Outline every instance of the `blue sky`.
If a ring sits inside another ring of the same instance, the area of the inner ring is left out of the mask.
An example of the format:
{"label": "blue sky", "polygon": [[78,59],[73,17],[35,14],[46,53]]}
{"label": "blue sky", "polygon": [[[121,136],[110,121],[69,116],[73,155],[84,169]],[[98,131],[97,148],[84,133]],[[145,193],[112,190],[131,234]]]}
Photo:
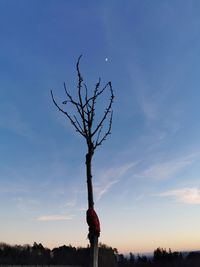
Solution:
{"label": "blue sky", "polygon": [[85,169],[85,159],[86,147],[84,141],[74,130],[65,117],[57,111],[50,98],[50,89],[53,89],[57,100],[64,101],[63,81],[75,96],[77,77],[75,67],[78,56],[82,53],[81,70],[86,83],[92,89],[100,76],[103,82],[112,81],[115,94],[114,113],[112,135],[96,152],[93,165],[95,207],[100,218],[102,231],[100,241],[117,248],[121,252],[149,252],[159,246],[178,250],[199,249],[200,239],[199,231],[200,179],[200,108],[199,104],[200,64],[200,2],[196,0],[186,1],[173,0],[136,1],[78,1],[0,0],[0,32],[1,36],[0,63],[0,134],[1,140],[0,167],[0,231],[1,241],[16,244],[40,242],[49,247],[67,244],[86,246],[88,242],[85,215],[87,207],[87,199]]}

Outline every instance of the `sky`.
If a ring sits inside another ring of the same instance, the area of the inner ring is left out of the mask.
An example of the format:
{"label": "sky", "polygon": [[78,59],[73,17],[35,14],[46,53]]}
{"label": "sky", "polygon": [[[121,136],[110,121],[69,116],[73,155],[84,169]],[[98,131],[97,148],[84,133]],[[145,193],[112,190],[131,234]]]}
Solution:
{"label": "sky", "polygon": [[[93,177],[95,208],[101,222],[101,231],[100,242],[116,248],[122,253],[133,252],[151,252],[158,247],[169,248],[173,250],[200,250],[200,108],[200,72],[200,2],[196,0],[185,1],[179,0],[132,0],[86,1],[58,0],[0,0],[0,180],[0,241],[12,244],[31,244],[35,241],[51,248],[65,244],[76,246],[86,246],[88,227],[86,223],[87,198],[85,166],[85,156],[87,149],[85,142],[74,130],[67,118],[56,109],[51,99],[50,90],[53,90],[56,100],[61,104],[66,99],[63,87],[64,80],[73,97],[77,92],[77,82],[76,63],[79,55],[83,55],[80,64],[81,72],[85,82],[92,92],[100,76],[103,84],[112,81],[115,97],[113,108],[113,117],[112,134],[95,152],[93,163]],[[97,114],[101,115],[104,98],[99,103]]]}

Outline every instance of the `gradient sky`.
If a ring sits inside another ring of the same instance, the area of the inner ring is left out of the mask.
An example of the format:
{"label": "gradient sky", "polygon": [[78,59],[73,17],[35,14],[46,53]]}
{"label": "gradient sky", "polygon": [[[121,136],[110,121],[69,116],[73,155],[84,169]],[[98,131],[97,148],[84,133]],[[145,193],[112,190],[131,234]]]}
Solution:
{"label": "gradient sky", "polygon": [[85,163],[86,146],[82,137],[77,134],[63,115],[57,111],[50,98],[50,89],[54,90],[55,97],[59,101],[65,100],[63,86],[65,80],[69,89],[75,95],[77,78],[75,66],[78,56],[82,54],[81,66],[82,74],[91,91],[100,76],[103,82],[112,81],[115,94],[114,113],[112,135],[96,152],[93,165],[95,208],[100,218],[102,231],[100,241],[116,248],[121,252],[145,252],[152,251],[159,246],[176,250],[189,250],[200,249],[200,63],[200,1],[196,0],[185,1],[179,0],[126,0],[93,1],[69,0],[0,0],[0,153],[0,240],[12,244],[21,244],[39,242],[46,246],[51,247],[70,243],[75,246],[84,246],[88,244],[85,217],[87,202]]}

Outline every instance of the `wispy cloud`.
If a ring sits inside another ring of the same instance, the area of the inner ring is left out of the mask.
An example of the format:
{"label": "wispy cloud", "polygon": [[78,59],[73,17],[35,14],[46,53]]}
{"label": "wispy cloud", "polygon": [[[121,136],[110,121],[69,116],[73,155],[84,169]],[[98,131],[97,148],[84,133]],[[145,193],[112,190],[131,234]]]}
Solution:
{"label": "wispy cloud", "polygon": [[70,207],[71,208],[75,206],[76,204],[76,199],[72,199],[71,201],[66,202],[64,206],[66,207]]}
{"label": "wispy cloud", "polygon": [[77,204],[78,200],[78,196],[79,198],[82,193],[81,189],[80,191],[78,190],[74,190],[73,193],[71,193],[72,196],[67,201],[64,205],[64,207],[70,209],[76,207],[78,203]]}
{"label": "wispy cloud", "polygon": [[36,219],[38,221],[62,221],[71,220],[73,217],[73,215],[43,215],[45,216],[41,216]]}
{"label": "wispy cloud", "polygon": [[143,96],[140,102],[140,106],[146,118],[149,120],[155,121],[156,120],[159,118],[158,104],[156,105],[152,100],[148,99]]}
{"label": "wispy cloud", "polygon": [[200,204],[200,189],[194,187],[192,188],[185,188],[174,190],[164,192],[159,194],[160,197],[170,197],[174,198],[177,202],[189,204]]}
{"label": "wispy cloud", "polygon": [[[145,70],[138,65],[136,64],[134,67],[134,76],[132,71],[133,67],[132,64],[130,68],[131,70],[130,74],[133,84],[138,88],[140,88],[140,90],[135,91],[137,101],[139,105],[139,107],[143,114],[145,118],[148,122],[153,122],[159,120],[164,117],[165,117],[166,113],[165,105],[168,103],[172,106],[170,95],[174,90],[174,88],[173,83],[166,83],[159,86],[156,84],[152,85],[151,81],[149,81],[148,76]],[[169,115],[169,109],[168,111],[168,117]],[[171,114],[171,110],[170,110],[170,116]]]}
{"label": "wispy cloud", "polygon": [[193,155],[188,155],[188,156],[173,160],[163,162],[155,164],[149,167],[145,170],[137,174],[136,175],[140,177],[147,178],[155,179],[156,180],[160,180],[167,179],[173,177],[176,173],[192,163],[194,161],[195,155],[191,154]]}
{"label": "wispy cloud", "polygon": [[29,126],[24,120],[18,108],[14,105],[10,103],[4,103],[0,105],[0,127],[7,129],[19,135],[29,137],[33,135],[33,134]]}
{"label": "wispy cloud", "polygon": [[100,200],[104,194],[105,194],[111,189],[113,185],[117,184],[123,176],[124,175],[132,168],[138,163],[128,163],[130,164],[125,164],[119,167],[113,167],[106,170],[102,172],[98,175],[98,182],[99,183],[95,184],[95,191],[97,200]]}
{"label": "wispy cloud", "polygon": [[104,194],[106,194],[110,189],[113,185],[119,182],[119,180],[113,180],[115,181],[110,181],[99,186],[97,186],[95,190],[97,195],[97,200],[100,200]]}
{"label": "wispy cloud", "polygon": [[[29,192],[29,188],[24,184],[20,184],[16,182],[5,181],[5,182],[1,180],[0,189],[0,195],[3,194],[27,194],[25,193]],[[3,177],[3,176],[1,173],[0,175]]]}
{"label": "wispy cloud", "polygon": [[16,200],[17,208],[21,211],[27,213],[32,213],[37,210],[40,204],[40,201],[37,199],[30,198],[24,197],[26,198],[22,197],[18,197]]}

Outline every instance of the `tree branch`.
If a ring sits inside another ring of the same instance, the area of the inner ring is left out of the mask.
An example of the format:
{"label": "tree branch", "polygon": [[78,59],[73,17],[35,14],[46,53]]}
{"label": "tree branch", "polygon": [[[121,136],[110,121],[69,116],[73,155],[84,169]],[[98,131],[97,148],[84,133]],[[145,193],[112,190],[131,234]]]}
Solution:
{"label": "tree branch", "polygon": [[93,137],[102,125],[105,120],[106,120],[107,116],[111,111],[112,106],[114,98],[114,96],[111,82],[108,83],[110,89],[111,95],[110,101],[108,107],[105,112],[103,117],[99,124],[97,126],[95,130],[93,131],[92,135]]}
{"label": "tree branch", "polygon": [[104,135],[100,141],[99,140],[99,139],[103,126],[100,127],[98,134],[97,139],[95,143],[94,149],[96,149],[96,147],[101,145],[103,141],[105,141],[107,137],[107,136],[111,134],[112,122],[113,116],[113,112],[112,110],[109,122],[109,126],[107,131]]}
{"label": "tree branch", "polygon": [[[89,149],[93,148],[94,149],[102,144],[103,141],[105,141],[108,135],[111,134],[112,120],[113,114],[112,110],[112,106],[114,98],[113,90],[111,82],[109,82],[100,90],[101,79],[99,79],[95,86],[92,97],[88,97],[88,90],[87,86],[83,81],[80,70],[79,66],[82,55],[80,55],[77,62],[76,67],[78,78],[78,83],[77,87],[78,91],[78,99],[79,100],[75,101],[71,94],[68,91],[64,81],[64,89],[67,96],[67,100],[63,101],[63,104],[67,104],[68,102],[75,106],[78,113],[80,117],[79,118],[75,115],[71,116],[68,112],[62,109],[57,103],[54,98],[52,90],[51,91],[51,95],[53,102],[60,112],[61,111],[68,118],[75,129],[78,132],[85,138]],[[99,123],[97,123],[96,127],[92,131],[94,121],[95,113],[96,102],[98,97],[103,94],[107,87],[109,88],[110,94],[110,99],[103,115]],[[109,116],[109,113],[111,113],[109,120],[108,127],[107,131],[102,136],[103,125]],[[84,85],[85,90],[86,91],[82,92],[82,85]]]}
{"label": "tree branch", "polygon": [[67,95],[69,99],[69,102],[73,104],[76,108],[81,117],[82,117],[81,108],[80,103],[77,102],[73,100],[72,96],[71,96],[67,90],[65,82],[64,83],[64,88],[65,92]]}
{"label": "tree branch", "polygon": [[80,55],[77,62],[76,67],[78,75],[78,92],[80,107],[81,111],[81,115],[83,124],[84,131],[85,133],[85,137],[86,135],[88,139],[88,130],[86,126],[85,112],[84,111],[82,99],[81,90],[83,79],[80,72],[79,66],[81,57],[83,56],[81,55]]}
{"label": "tree branch", "polygon": [[[87,123],[86,125],[88,129],[88,133],[90,137],[91,135],[91,127],[92,123],[91,118],[91,107],[88,101],[88,89],[85,83],[84,82],[85,92],[85,103],[86,103],[88,104],[84,105],[86,107]],[[84,108],[83,109],[84,111]]]}
{"label": "tree branch", "polygon": [[74,114],[74,118],[75,120],[82,132],[84,132],[84,131],[80,123],[75,115]]}
{"label": "tree branch", "polygon": [[98,91],[101,81],[100,77],[99,80],[96,85],[95,88],[93,97],[91,98],[92,102],[91,115],[91,120],[93,123],[95,112],[94,114],[95,108],[93,107],[95,107],[96,93],[97,95]]}
{"label": "tree branch", "polygon": [[55,100],[53,95],[53,91],[51,89],[51,95],[53,102],[58,109],[60,111],[67,116],[71,123],[75,128],[77,132],[78,132],[83,136],[86,138],[86,137],[83,131],[82,132],[82,128],[79,129],[80,125],[79,128],[76,124],[76,123],[71,117],[68,113],[61,108],[60,107]]}

